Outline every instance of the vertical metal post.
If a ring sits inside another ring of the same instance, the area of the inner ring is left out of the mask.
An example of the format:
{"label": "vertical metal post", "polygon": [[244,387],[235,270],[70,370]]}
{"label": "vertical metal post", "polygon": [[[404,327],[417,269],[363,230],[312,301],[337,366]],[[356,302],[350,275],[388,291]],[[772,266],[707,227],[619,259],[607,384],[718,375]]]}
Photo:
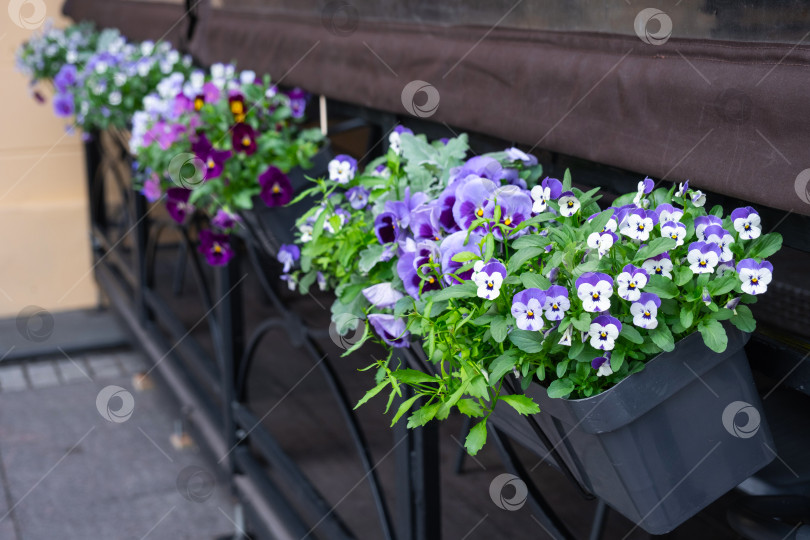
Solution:
{"label": "vertical metal post", "polygon": [[87,133],[88,137],[84,142],[86,176],[88,184],[88,197],[91,228],[96,226],[103,231],[106,227],[106,219],[104,201],[104,180],[100,172],[101,157],[100,140],[99,141],[100,134],[97,130]]}
{"label": "vertical metal post", "polygon": [[131,214],[134,220],[134,243],[132,267],[134,268],[137,281],[135,292],[135,306],[141,324],[145,324],[152,317],[146,304],[145,291],[148,287],[147,278],[147,260],[146,253],[149,224],[147,214],[147,203],[145,197],[139,192],[133,192],[131,198],[133,207]]}

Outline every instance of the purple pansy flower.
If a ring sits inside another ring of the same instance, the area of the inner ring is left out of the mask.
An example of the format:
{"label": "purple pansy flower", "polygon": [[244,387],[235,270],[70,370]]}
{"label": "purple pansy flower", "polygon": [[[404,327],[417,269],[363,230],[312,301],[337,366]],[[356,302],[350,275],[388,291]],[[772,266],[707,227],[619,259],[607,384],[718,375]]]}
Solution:
{"label": "purple pansy flower", "polygon": [[410,216],[411,212],[424,205],[427,201],[428,197],[425,193],[417,192],[411,195],[410,188],[406,187],[404,193],[404,198],[400,201],[387,201],[384,206],[384,211],[391,212],[396,214],[397,222],[403,229],[409,227],[410,221]]}
{"label": "purple pansy flower", "polygon": [[199,159],[202,160],[206,168],[205,175],[205,179],[208,180],[219,177],[224,169],[224,163],[233,155],[230,150],[216,150],[205,135],[201,135],[192,145],[192,150]]}
{"label": "purple pansy flower", "polygon": [[558,179],[546,177],[539,186],[534,186],[530,192],[533,203],[532,211],[537,214],[546,210],[548,201],[558,199],[562,194],[562,184]]}
{"label": "purple pansy flower", "polygon": [[644,177],[646,178],[638,183],[637,192],[633,200],[634,205],[640,208],[646,207],[649,203],[649,200],[644,199],[644,195],[650,193],[654,187],[654,181],[648,177]]}
{"label": "purple pansy flower", "polygon": [[462,182],[456,181],[450,184],[439,196],[437,203],[439,210],[439,223],[444,230],[449,233],[457,232],[461,229],[456,222],[454,217],[453,210],[456,200],[456,189]]}
{"label": "purple pansy flower", "polygon": [[198,251],[204,255],[209,265],[216,266],[221,266],[225,265],[230,261],[234,254],[229,242],[229,236],[226,234],[219,234],[209,230],[201,230],[199,236],[199,244]]}
{"label": "purple pansy flower", "polygon": [[386,314],[369,314],[368,319],[375,331],[383,340],[387,345],[397,348],[404,348],[409,346],[409,333],[406,329],[406,322],[401,318],[397,318],[392,315]]}
{"label": "purple pansy flower", "polygon": [[581,204],[572,191],[566,191],[561,194],[559,201],[560,214],[566,217],[570,217],[577,213],[581,206]]}
{"label": "purple pansy flower", "polygon": [[543,306],[545,317],[550,321],[559,321],[563,319],[566,311],[570,308],[570,303],[567,288],[557,285],[553,285],[545,292],[546,298]]}
{"label": "purple pansy flower", "polygon": [[293,189],[290,180],[280,169],[271,165],[257,178],[261,187],[260,196],[267,206],[271,207],[287,205],[292,199]]}
{"label": "purple pansy flower", "polygon": [[736,209],[730,214],[734,229],[738,232],[740,238],[746,240],[758,238],[761,234],[761,220],[759,215],[755,209],[750,206]]}
{"label": "purple pansy flower", "polygon": [[638,300],[641,294],[641,289],[647,284],[649,277],[648,272],[642,268],[638,268],[630,263],[623,268],[621,273],[617,276],[616,280],[618,287],[618,295],[625,300],[634,301]]}
{"label": "purple pansy flower", "polygon": [[680,222],[680,220],[683,216],[683,210],[675,207],[673,205],[666,203],[661,203],[656,209],[657,214],[658,212],[660,223],[673,222]]}
{"label": "purple pansy flower", "polygon": [[291,112],[291,116],[296,119],[303,118],[306,110],[307,101],[309,96],[305,91],[297,87],[290,90],[287,94],[289,101],[289,105]]}
{"label": "purple pansy flower", "polygon": [[624,218],[620,224],[620,232],[624,235],[636,240],[644,241],[648,240],[655,223],[654,219],[655,213],[649,213],[643,209],[638,208],[629,211],[625,214]]}
{"label": "purple pansy flower", "polygon": [[510,161],[517,162],[521,162],[525,166],[530,167],[538,164],[538,160],[535,156],[528,154],[522,151],[515,147],[512,147],[505,150],[505,154]]}
{"label": "purple pansy flower", "polygon": [[368,204],[369,190],[362,186],[355,186],[346,191],[346,197],[353,209],[359,210],[364,208]]}
{"label": "purple pansy flower", "polygon": [[496,259],[491,259],[490,261],[476,268],[472,278],[478,287],[477,293],[478,297],[490,300],[496,299],[499,295],[501,285],[507,274],[506,268],[501,262]]}
{"label": "purple pansy flower", "polygon": [[357,168],[357,161],[350,156],[341,154],[332,159],[328,165],[328,169],[330,180],[335,181],[340,184],[345,184],[352,180],[355,176]]}
{"label": "purple pansy flower", "polygon": [[238,214],[233,214],[221,208],[217,212],[217,213],[211,221],[211,224],[220,229],[224,230],[228,230],[236,227],[237,223],[241,222],[241,219]]}
{"label": "purple pansy flower", "polygon": [[721,253],[719,258],[721,262],[732,260],[733,256],[730,246],[734,241],[734,237],[727,231],[720,226],[716,225],[710,225],[703,230],[704,238],[705,242],[713,244],[720,248]]}
{"label": "purple pansy flower", "polygon": [[324,291],[327,289],[327,285],[328,285],[325,277],[321,271],[318,271],[316,275],[316,281],[318,285],[320,291]]}
{"label": "purple pansy flower", "polygon": [[257,148],[256,138],[256,134],[254,130],[249,124],[243,123],[236,123],[232,129],[232,143],[234,151],[244,152],[247,155],[251,155],[256,152]]}
{"label": "purple pansy flower", "polygon": [[613,293],[613,280],[608,274],[588,272],[581,275],[576,281],[577,294],[583,304],[584,311],[593,312],[598,312],[607,311],[610,307],[610,297]]}
{"label": "purple pansy flower", "polygon": [[590,345],[596,349],[600,350],[609,351],[613,349],[615,345],[615,341],[619,335],[622,325],[619,320],[609,315],[599,315],[591,322],[588,334],[590,337]]}
{"label": "purple pansy flower", "polygon": [[592,233],[588,236],[587,244],[591,249],[596,249],[600,259],[609,251],[619,238],[612,232],[607,231],[602,233],[596,232]]}
{"label": "purple pansy flower", "polygon": [[[446,283],[451,284],[461,283],[457,278],[451,275],[457,271],[464,264],[451,260],[455,255],[464,251],[470,251],[480,256],[481,253],[479,244],[483,236],[479,233],[473,232],[469,235],[469,240],[465,243],[467,235],[467,231],[458,231],[446,237],[440,244],[442,272],[445,276]],[[468,270],[457,275],[462,280],[470,279],[473,270]]]}
{"label": "purple pansy flower", "polygon": [[712,298],[707,287],[704,287],[702,293],[702,300],[706,306],[710,305],[712,301]]}
{"label": "purple pansy flower", "polygon": [[488,179],[476,176],[467,177],[466,182],[459,186],[456,192],[456,199],[453,209],[453,214],[455,221],[462,230],[467,230],[476,219],[483,218],[489,218],[493,217],[494,207],[492,197],[496,187],[495,183]]}
{"label": "purple pansy flower", "polygon": [[300,259],[300,248],[294,244],[282,244],[279,249],[277,256],[277,261],[283,264],[283,273],[288,274],[296,262]]}
{"label": "purple pansy flower", "polygon": [[724,307],[733,311],[736,316],[737,312],[736,309],[741,301],[742,297],[735,297],[728,301]]}
{"label": "purple pansy flower", "polygon": [[738,264],[736,270],[739,275],[743,292],[753,295],[763,294],[767,291],[767,285],[772,281],[773,265],[767,261],[758,263],[753,259],[742,259]]}
{"label": "purple pansy flower", "polygon": [[72,95],[67,93],[59,93],[54,97],[53,101],[54,113],[59,117],[66,117],[71,116],[74,112],[74,100]]}
{"label": "purple pansy flower", "polygon": [[730,272],[735,272],[735,262],[733,258],[726,261],[721,261],[718,265],[715,270],[715,276],[721,277],[725,275]]}
{"label": "purple pansy flower", "polygon": [[77,81],[77,70],[74,64],[63,64],[59,71],[54,77],[53,82],[55,87],[60,93],[75,85]]}
{"label": "purple pansy flower", "polygon": [[701,216],[696,217],[694,222],[695,228],[695,233],[699,241],[704,241],[705,239],[704,232],[707,227],[711,225],[716,225],[722,227],[722,220],[718,217],[711,215]]}
{"label": "purple pansy flower", "polygon": [[378,164],[371,173],[371,176],[377,177],[386,178],[390,177],[391,171],[388,169],[386,164]]}
{"label": "purple pansy flower", "polygon": [[440,265],[441,253],[437,244],[431,240],[422,240],[416,244],[416,248],[414,253],[415,257],[413,262],[414,268],[420,276],[427,278],[432,284],[434,276],[434,269],[432,265]]}
{"label": "purple pansy flower", "polygon": [[412,251],[401,254],[397,263],[397,273],[402,281],[406,292],[411,296],[418,299],[420,296],[420,287],[422,292],[439,289],[440,285],[439,280],[432,276],[422,279],[416,269],[416,253]]}
{"label": "purple pansy flower", "polygon": [[374,225],[375,234],[380,244],[388,244],[399,240],[402,236],[402,231],[399,225],[396,215],[392,212],[382,212],[375,218]]}
{"label": "purple pansy flower", "polygon": [[691,201],[693,205],[697,207],[701,207],[705,205],[707,199],[705,194],[701,190],[696,190],[691,192]]}
{"label": "purple pansy flower", "polygon": [[662,222],[661,229],[662,237],[668,237],[676,241],[676,247],[684,244],[687,231],[685,225],[679,222],[673,221]]}
{"label": "purple pansy flower", "polygon": [[394,129],[389,136],[389,148],[394,151],[395,154],[399,155],[401,152],[401,135],[406,134],[413,135],[413,131],[398,124]]}
{"label": "purple pansy flower", "polygon": [[459,169],[455,171],[455,177],[461,179],[471,176],[485,178],[496,182],[502,179],[504,175],[504,169],[500,162],[489,156],[484,155],[482,156],[475,156],[466,161]]}
{"label": "purple pansy flower", "polygon": [[714,244],[703,242],[694,242],[690,244],[687,258],[690,268],[694,274],[713,273],[715,268],[718,264],[721,253],[720,248]]}
{"label": "purple pansy flower", "polygon": [[573,326],[568,326],[563,333],[558,343],[559,345],[571,347],[572,343]]}
{"label": "purple pansy flower", "polygon": [[630,305],[630,312],[633,317],[633,325],[650,330],[656,328],[658,324],[657,317],[657,309],[661,306],[661,301],[659,297],[652,293],[641,293],[639,300]]}
{"label": "purple pansy flower", "polygon": [[689,185],[689,181],[687,180],[684,182],[679,184],[679,188],[678,189],[674,194],[674,196],[679,197],[683,197],[686,193],[688,191]]}
{"label": "purple pansy flower", "polygon": [[390,282],[385,282],[370,286],[362,290],[362,294],[374,307],[382,309],[393,308],[397,301],[403,297],[402,293],[396,290]]}
{"label": "purple pansy flower", "polygon": [[528,288],[514,295],[512,302],[511,311],[516,320],[516,324],[519,329],[531,331],[538,331],[542,329],[544,325],[542,317],[542,312],[546,299],[545,292],[538,288]]}
{"label": "purple pansy flower", "polygon": [[162,193],[160,182],[158,176],[152,173],[145,181],[141,192],[146,199],[151,203],[157,201],[161,197]]}
{"label": "purple pansy flower", "polygon": [[169,188],[167,191],[166,208],[172,218],[178,223],[183,223],[188,215],[193,212],[194,208],[188,201],[191,194],[191,189],[179,188]]}
{"label": "purple pansy flower", "polygon": [[673,263],[672,263],[668,252],[665,252],[656,256],[646,260],[642,264],[642,268],[650,275],[660,275],[670,279],[672,278],[671,272],[673,268]]}
{"label": "purple pansy flower", "polygon": [[411,212],[409,225],[415,239],[428,239],[440,242],[441,238],[440,218],[441,210],[437,204],[433,203],[422,205]]}
{"label": "purple pansy flower", "polygon": [[600,357],[594,358],[591,363],[593,369],[597,370],[597,377],[608,376],[613,374],[608,355]]}
{"label": "purple pansy flower", "polygon": [[[531,216],[532,200],[522,189],[514,185],[506,185],[496,189],[493,195],[496,205],[501,208],[501,223],[509,227],[513,228],[527,219]],[[500,228],[496,228],[492,233],[499,241],[504,237]],[[524,234],[529,231],[523,229],[516,235]]]}

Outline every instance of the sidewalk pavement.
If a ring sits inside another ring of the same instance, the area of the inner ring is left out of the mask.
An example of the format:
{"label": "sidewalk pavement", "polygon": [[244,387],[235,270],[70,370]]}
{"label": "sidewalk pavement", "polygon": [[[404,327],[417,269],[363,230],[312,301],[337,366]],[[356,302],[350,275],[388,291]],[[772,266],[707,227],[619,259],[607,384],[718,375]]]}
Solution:
{"label": "sidewalk pavement", "polygon": [[132,351],[97,353],[0,366],[0,540],[90,540],[99,539],[148,540],[211,539],[231,533],[235,528],[231,521],[233,506],[225,486],[214,475],[215,467],[195,446],[178,451],[168,442],[179,414],[175,403],[158,386],[139,392],[132,387],[132,374],[146,369],[142,355]]}

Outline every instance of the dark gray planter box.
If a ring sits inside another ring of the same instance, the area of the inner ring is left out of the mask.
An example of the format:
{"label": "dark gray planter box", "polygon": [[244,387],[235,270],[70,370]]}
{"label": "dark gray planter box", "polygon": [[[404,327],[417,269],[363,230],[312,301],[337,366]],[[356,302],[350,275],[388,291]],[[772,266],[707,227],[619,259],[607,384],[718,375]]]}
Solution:
{"label": "dark gray planter box", "polygon": [[[651,534],[667,533],[733,488],[774,459],[773,444],[743,347],[750,336],[727,324],[729,343],[725,352],[716,354],[704,345],[700,334],[694,333],[678,342],[674,351],[660,354],[649,362],[643,371],[629,377],[609,390],[591,398],[572,400],[548,398],[545,388],[534,383],[525,393],[539,404],[541,412],[534,417],[561,458],[585,488]],[[501,406],[492,416],[495,426],[551,462],[550,453],[526,421],[508,406]]]}

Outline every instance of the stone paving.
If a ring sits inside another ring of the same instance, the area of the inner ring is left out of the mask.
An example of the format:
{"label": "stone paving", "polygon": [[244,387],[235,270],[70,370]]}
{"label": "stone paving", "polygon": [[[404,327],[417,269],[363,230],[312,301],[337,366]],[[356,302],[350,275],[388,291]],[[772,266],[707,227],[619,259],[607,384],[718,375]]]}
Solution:
{"label": "stone paving", "polygon": [[0,540],[88,540],[103,539],[142,540],[213,539],[233,532],[233,505],[222,480],[214,477],[215,467],[197,447],[176,450],[169,442],[178,414],[177,405],[160,386],[139,392],[132,387],[132,374],[146,370],[143,357],[132,350],[67,356],[0,366],[0,514]]}

